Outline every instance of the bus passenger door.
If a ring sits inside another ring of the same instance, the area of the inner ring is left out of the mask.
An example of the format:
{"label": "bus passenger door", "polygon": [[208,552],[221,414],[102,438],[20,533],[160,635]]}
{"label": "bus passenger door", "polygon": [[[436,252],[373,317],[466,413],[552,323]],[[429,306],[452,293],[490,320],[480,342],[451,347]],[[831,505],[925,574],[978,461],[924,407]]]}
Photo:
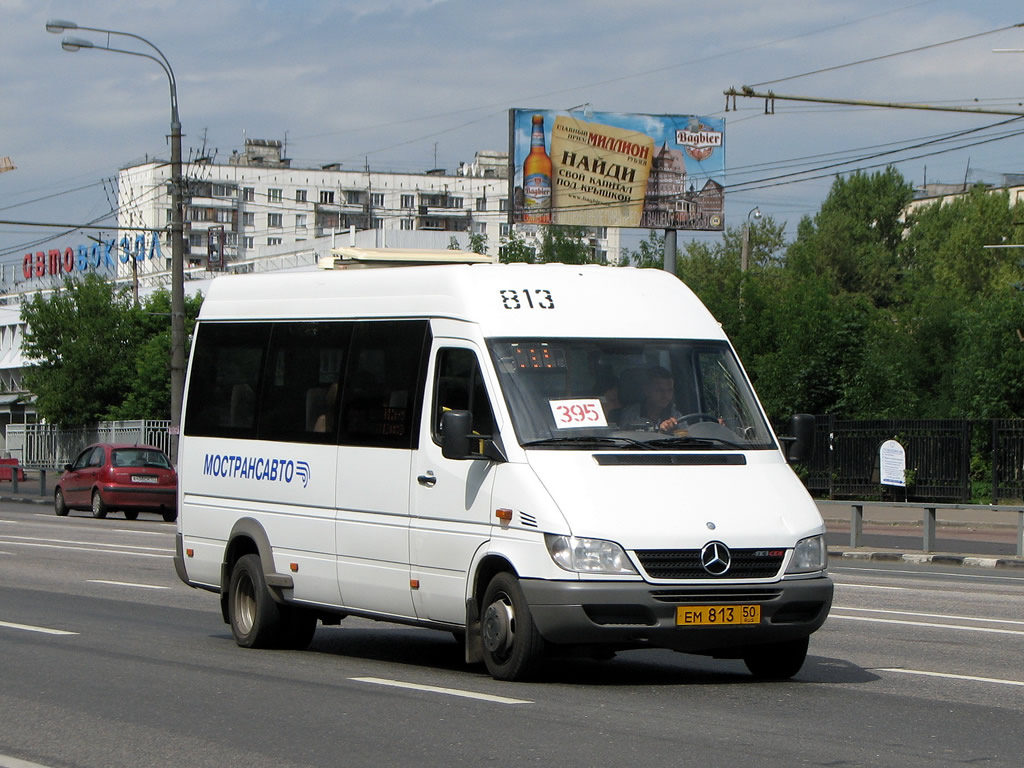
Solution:
{"label": "bus passenger door", "polygon": [[497,428],[483,377],[477,351],[470,343],[443,339],[435,339],[418,451],[414,451],[411,484],[410,576],[415,587],[412,594],[418,618],[460,624],[465,622],[465,597],[469,566],[475,553],[489,537],[494,466],[487,460],[450,460],[441,455],[439,427],[442,413],[447,410],[470,410],[473,414],[474,432],[490,435]]}
{"label": "bus passenger door", "polygon": [[427,331],[426,321],[362,321],[355,323],[342,390],[336,476],[336,515],[335,538],[339,587],[345,607],[398,617],[414,617],[409,577],[409,485],[418,408]]}

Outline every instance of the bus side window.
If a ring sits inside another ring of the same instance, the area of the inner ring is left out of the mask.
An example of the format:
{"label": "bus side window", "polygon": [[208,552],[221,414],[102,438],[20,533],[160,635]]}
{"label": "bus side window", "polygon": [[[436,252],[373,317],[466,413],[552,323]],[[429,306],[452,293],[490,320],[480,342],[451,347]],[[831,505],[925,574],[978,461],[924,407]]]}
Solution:
{"label": "bus side window", "polygon": [[472,350],[463,348],[446,348],[438,351],[435,373],[434,400],[431,422],[434,442],[440,443],[440,426],[443,413],[449,410],[469,410],[473,416],[473,430],[477,435],[494,435],[495,421],[477,357]]}
{"label": "bus side window", "polygon": [[426,321],[368,321],[355,323],[345,376],[342,396],[340,440],[342,444],[408,449],[414,447],[416,435],[412,427],[418,418],[422,402],[422,384],[425,350],[429,348],[429,334]]}
{"label": "bus side window", "polygon": [[257,420],[257,398],[271,327],[271,323],[224,323],[210,322],[200,324],[197,330],[188,388],[185,416],[185,433],[197,436],[220,437],[254,437]]}

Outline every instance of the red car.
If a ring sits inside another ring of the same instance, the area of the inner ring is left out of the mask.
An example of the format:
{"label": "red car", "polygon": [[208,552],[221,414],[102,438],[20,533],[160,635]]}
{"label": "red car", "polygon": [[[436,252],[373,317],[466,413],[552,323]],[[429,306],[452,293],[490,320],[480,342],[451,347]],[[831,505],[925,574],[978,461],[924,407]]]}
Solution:
{"label": "red car", "polygon": [[66,468],[56,486],[54,499],[55,513],[59,516],[66,516],[71,509],[90,510],[95,518],[104,518],[110,510],[122,510],[128,520],[136,520],[140,511],[157,512],[166,521],[171,522],[177,519],[177,475],[165,453],[158,448],[140,445],[99,443],[88,446]]}

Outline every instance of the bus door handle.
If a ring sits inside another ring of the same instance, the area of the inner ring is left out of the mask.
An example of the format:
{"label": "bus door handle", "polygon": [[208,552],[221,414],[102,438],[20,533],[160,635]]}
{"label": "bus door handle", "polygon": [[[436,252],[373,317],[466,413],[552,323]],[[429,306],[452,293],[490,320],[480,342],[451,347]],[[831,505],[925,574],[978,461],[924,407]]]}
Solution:
{"label": "bus door handle", "polygon": [[428,470],[426,473],[417,477],[417,482],[424,487],[432,487],[437,483],[437,479],[432,470]]}

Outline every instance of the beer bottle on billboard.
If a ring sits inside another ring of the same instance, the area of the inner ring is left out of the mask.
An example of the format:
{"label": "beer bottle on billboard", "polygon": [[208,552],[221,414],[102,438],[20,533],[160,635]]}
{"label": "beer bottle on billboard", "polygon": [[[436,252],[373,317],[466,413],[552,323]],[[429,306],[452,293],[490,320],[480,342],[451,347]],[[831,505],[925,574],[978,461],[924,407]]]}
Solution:
{"label": "beer bottle on billboard", "polygon": [[524,162],[523,173],[524,207],[523,221],[526,223],[551,224],[552,162],[546,150],[544,132],[544,119],[542,115],[533,115],[532,122],[531,149]]}

